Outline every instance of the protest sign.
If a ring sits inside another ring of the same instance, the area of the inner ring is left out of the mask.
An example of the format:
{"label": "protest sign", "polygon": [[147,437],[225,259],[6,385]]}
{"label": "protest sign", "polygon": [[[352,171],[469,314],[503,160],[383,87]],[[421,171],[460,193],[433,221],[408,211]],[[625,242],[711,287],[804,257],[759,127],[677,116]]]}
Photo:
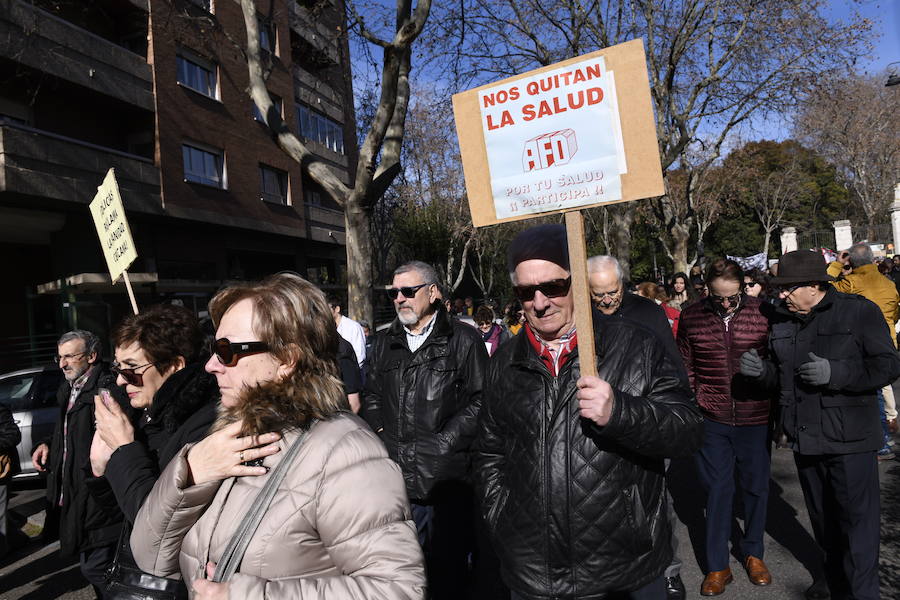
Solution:
{"label": "protest sign", "polygon": [[110,168],[89,207],[91,212],[113,285],[123,275],[134,313],[138,313],[137,305],[128,277],[127,269],[138,256],[132,237],[115,177],[114,169]]}
{"label": "protest sign", "polygon": [[538,215],[662,195],[664,191],[642,40],[634,40],[455,95],[453,105],[473,222],[477,227]]}
{"label": "protest sign", "polygon": [[[454,95],[453,104],[471,215],[476,227],[564,212],[568,235],[577,331],[592,331],[583,223],[580,209],[663,195],[664,189],[643,42],[637,39]],[[596,374],[592,344],[580,347],[582,374]]]}

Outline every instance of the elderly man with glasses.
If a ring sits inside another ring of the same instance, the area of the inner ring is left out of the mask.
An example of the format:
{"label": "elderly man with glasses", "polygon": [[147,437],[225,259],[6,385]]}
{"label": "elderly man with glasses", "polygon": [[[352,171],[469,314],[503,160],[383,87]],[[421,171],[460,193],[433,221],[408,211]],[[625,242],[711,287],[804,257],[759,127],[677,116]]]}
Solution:
{"label": "elderly man with glasses", "polygon": [[122,513],[116,508],[110,508],[97,502],[87,487],[87,480],[90,476],[90,451],[95,430],[94,401],[101,388],[107,388],[131,418],[136,416],[123,390],[116,385],[115,377],[100,359],[100,340],[94,333],[83,330],[73,330],[59,338],[57,354],[54,358],[65,378],[58,392],[59,416],[53,435],[34,447],[32,459],[37,470],[47,472],[47,498],[50,508],[45,526],[46,531],[54,530],[55,523],[51,523],[51,515],[58,511],[60,546],[62,555],[79,557],[81,571],[101,598],[107,569],[112,563],[123,520]]}
{"label": "elderly man with glasses", "polygon": [[879,554],[880,524],[879,479],[876,454],[882,444],[877,390],[900,376],[900,361],[878,306],[861,296],[841,293],[833,287],[822,255],[813,251],[799,250],[783,255],[778,276],[773,279],[783,301],[773,319],[767,357],[750,350],[741,357],[741,374],[757,379],[759,386],[780,393],[783,427],[794,457],[814,535],[825,556],[825,582],[816,580],[806,593],[811,598],[852,598],[856,600],[879,600]]}
{"label": "elderly man with glasses", "polygon": [[[587,260],[588,279],[594,311],[593,317],[596,324],[606,319],[626,319],[634,326],[647,329],[653,332],[683,379],[687,382],[687,376],[667,317],[662,307],[650,299],[625,291],[624,272],[618,260],[614,257],[607,255],[596,255]],[[665,573],[665,579],[667,600],[684,600],[686,593],[685,587],[680,575],[682,562],[678,556],[678,538],[674,531],[679,525],[673,506],[671,498],[667,492],[666,497],[669,517],[673,530],[672,542],[673,558]],[[669,466],[669,461],[666,461],[666,470]]]}
{"label": "elderly man with glasses", "polygon": [[[671,531],[664,491],[664,458],[691,455],[700,444],[702,422],[689,390],[653,333],[624,319],[603,320],[594,331],[575,331],[574,302],[565,230],[561,225],[543,225],[524,230],[510,243],[508,265],[516,296],[522,304],[527,321],[521,333],[501,347],[490,361],[475,448],[473,472],[485,517],[501,562],[504,581],[511,589],[513,598],[604,598],[615,592],[625,592],[634,600],[666,600],[664,573],[672,558]],[[581,376],[578,344],[596,344],[598,377]]]}
{"label": "elderly man with glasses", "polygon": [[431,598],[468,598],[468,559],[474,536],[474,498],[466,479],[470,446],[474,437],[481,401],[483,377],[488,357],[482,338],[476,329],[451,317],[443,306],[436,272],[429,264],[412,260],[394,271],[392,286],[387,291],[397,315],[389,328],[376,334],[366,364],[366,380],[362,402],[362,415],[383,441],[391,458],[401,467],[425,557]]}
{"label": "elderly man with glasses", "polygon": [[772,306],[741,292],[745,274],[735,261],[719,259],[708,266],[706,276],[709,296],[687,307],[682,311],[677,340],[691,384],[704,415],[704,442],[695,459],[706,496],[705,555],[701,561],[706,574],[699,593],[705,596],[720,595],[733,578],[729,562],[728,540],[731,536],[736,473],[741,487],[744,510],[744,526],[738,554],[752,584],[763,586],[771,583],[771,575],[764,561],[764,534],[769,484],[768,426],[771,398],[750,379],[739,373],[740,355],[751,350],[765,354]]}

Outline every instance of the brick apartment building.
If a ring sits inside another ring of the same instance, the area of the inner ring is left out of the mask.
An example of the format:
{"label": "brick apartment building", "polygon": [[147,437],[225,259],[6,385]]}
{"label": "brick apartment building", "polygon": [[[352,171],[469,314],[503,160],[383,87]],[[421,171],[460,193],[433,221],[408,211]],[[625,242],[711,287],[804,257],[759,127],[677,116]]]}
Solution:
{"label": "brick apartment building", "polygon": [[[343,214],[301,172],[299,166],[276,146],[247,92],[248,74],[241,50],[246,40],[243,18],[238,0],[0,0],[0,249],[5,257],[0,302],[0,370],[21,366],[29,356],[43,356],[61,330],[78,326],[104,333],[130,309],[122,283],[111,285],[87,206],[109,167],[114,167],[139,255],[129,271],[140,304],[176,299],[200,312],[213,293],[227,281],[258,278],[280,270],[291,269],[326,287],[343,285],[345,259]],[[356,144],[349,57],[342,0],[259,0],[260,43],[271,59],[268,87],[287,124],[348,184],[355,170]]]}

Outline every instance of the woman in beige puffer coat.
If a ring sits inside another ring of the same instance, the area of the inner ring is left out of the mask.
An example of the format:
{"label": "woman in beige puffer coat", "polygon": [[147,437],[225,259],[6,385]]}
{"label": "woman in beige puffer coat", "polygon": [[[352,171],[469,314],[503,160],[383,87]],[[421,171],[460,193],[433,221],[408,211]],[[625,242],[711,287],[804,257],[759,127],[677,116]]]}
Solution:
{"label": "woman in beige puffer coat", "polygon": [[[227,288],[212,299],[209,310],[218,327],[213,356],[205,368],[216,376],[222,395],[221,415],[210,436],[195,445],[185,446],[162,474],[138,515],[130,542],[140,568],[163,577],[181,574],[195,599],[218,598],[416,600],[424,598],[425,582],[423,560],[400,472],[374,434],[349,409],[336,371],[337,333],[322,292],[295,274],[278,274],[256,285]],[[293,442],[305,429],[310,431],[253,537],[234,576],[224,584],[208,580],[229,541],[268,475]]]}

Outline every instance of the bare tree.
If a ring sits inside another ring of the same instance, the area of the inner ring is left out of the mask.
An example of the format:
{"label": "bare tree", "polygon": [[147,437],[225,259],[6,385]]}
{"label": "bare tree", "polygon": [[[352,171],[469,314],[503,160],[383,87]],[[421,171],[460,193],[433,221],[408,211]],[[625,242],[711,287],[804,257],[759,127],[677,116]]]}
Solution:
{"label": "bare tree", "polygon": [[[857,18],[849,22],[830,22],[824,17],[825,0],[552,0],[461,0],[453,29],[448,27],[446,37],[459,48],[459,61],[445,61],[452,77],[467,85],[514,74],[642,36],[646,45],[652,100],[663,173],[679,168],[692,173],[682,191],[652,200],[660,237],[677,270],[685,270],[693,261],[689,246],[690,235],[698,228],[696,183],[718,161],[731,132],[756,116],[789,110],[802,95],[806,82],[833,70],[844,68],[866,49],[868,22]],[[619,237],[617,251],[621,259],[628,261],[633,205],[610,210]],[[692,163],[689,149],[702,160]]]}
{"label": "bare tree", "polygon": [[399,254],[398,261],[417,259],[433,264],[442,277],[442,286],[449,293],[455,291],[462,282],[469,264],[469,256],[475,246],[475,231],[466,199],[465,184],[457,145],[453,142],[455,135],[449,99],[440,97],[428,88],[418,92],[416,101],[409,110],[410,115],[402,151],[403,171],[392,189],[399,195],[402,208],[395,213],[396,244]]}
{"label": "bare tree", "polygon": [[351,24],[365,40],[381,49],[383,53],[378,103],[370,126],[359,149],[359,158],[352,188],[348,186],[293,133],[280,116],[266,88],[266,62],[260,51],[256,0],[241,0],[246,30],[246,53],[250,84],[249,94],[260,111],[280,148],[301,165],[305,173],[329,195],[345,212],[349,297],[348,310],[359,318],[372,323],[374,316],[370,292],[372,287],[372,245],[370,237],[370,223],[373,206],[400,172],[400,158],[410,94],[411,48],[422,31],[431,11],[431,0],[418,0],[413,7],[413,0],[397,0],[395,19],[392,36],[382,38],[367,26],[363,18],[353,10]]}
{"label": "bare tree", "polygon": [[900,144],[898,140],[900,129],[900,90],[883,86],[886,74],[869,76],[853,74],[843,77],[839,76],[821,79],[817,93],[811,95],[801,108],[796,123],[796,135],[835,165],[866,217],[869,227],[868,238],[874,238],[872,228],[879,217],[883,216],[891,200],[893,187],[900,179]]}

